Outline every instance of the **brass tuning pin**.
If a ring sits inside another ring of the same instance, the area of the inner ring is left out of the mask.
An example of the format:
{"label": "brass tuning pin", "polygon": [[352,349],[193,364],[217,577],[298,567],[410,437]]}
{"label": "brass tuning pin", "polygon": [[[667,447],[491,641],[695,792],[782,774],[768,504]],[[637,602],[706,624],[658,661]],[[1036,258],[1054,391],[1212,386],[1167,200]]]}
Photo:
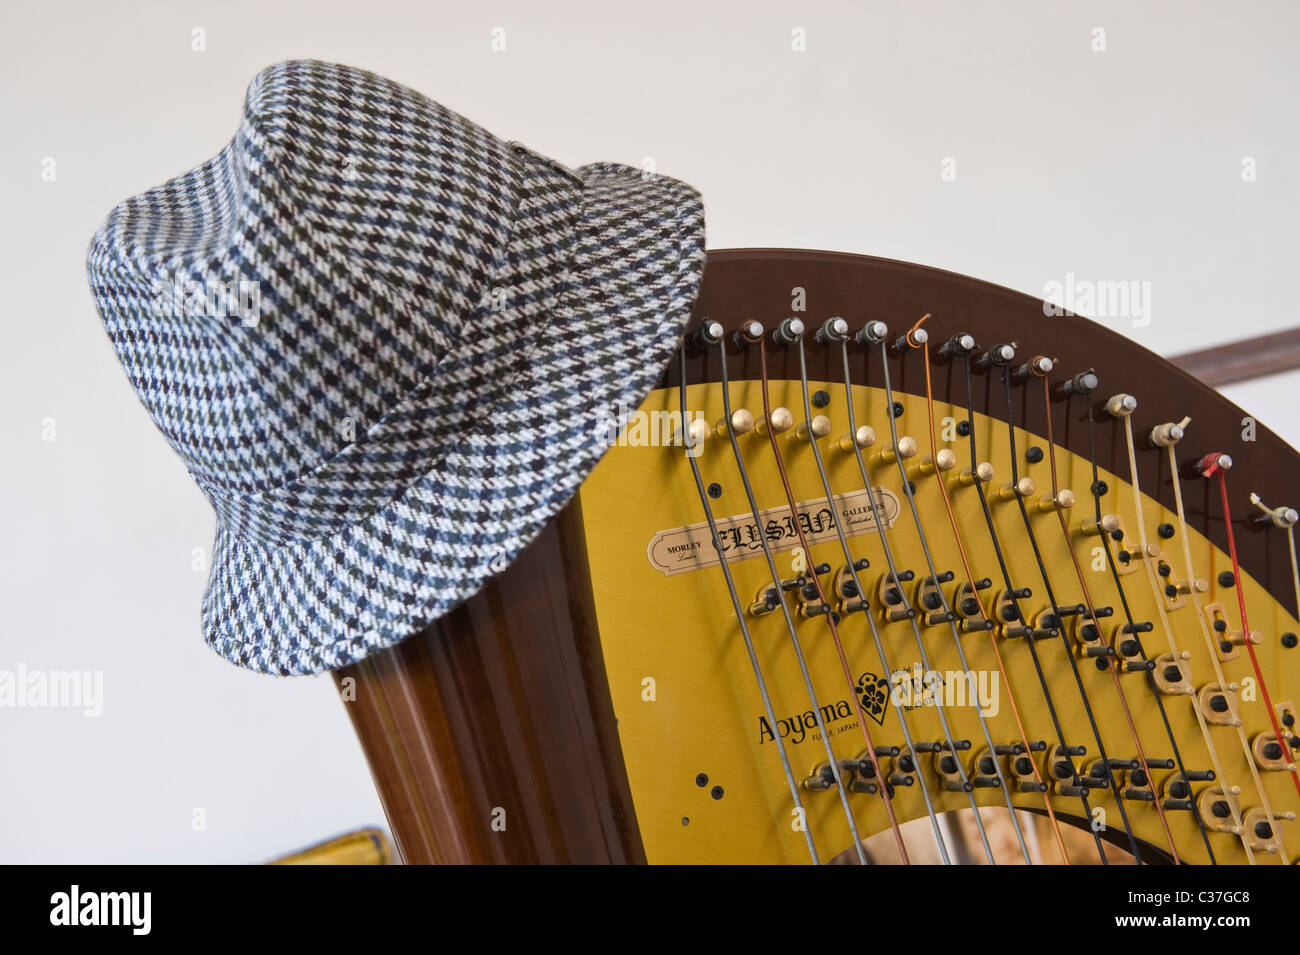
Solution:
{"label": "brass tuning pin", "polygon": [[794,426],[794,416],[788,408],[778,407],[771,410],[770,420],[760,419],[756,422],[755,431],[762,436],[766,436],[770,427],[771,432],[778,435],[787,431]]}
{"label": "brass tuning pin", "polygon": [[1073,507],[1076,502],[1076,497],[1070,489],[1061,489],[1055,497],[1049,496],[1042,497],[1036,505],[1040,511],[1047,512],[1058,510],[1065,510]]}
{"label": "brass tuning pin", "polygon": [[694,448],[703,445],[713,434],[713,430],[707,421],[702,418],[697,418],[692,420],[687,429],[687,447]]}
{"label": "brass tuning pin", "polygon": [[1111,535],[1120,530],[1120,520],[1116,514],[1103,514],[1100,520],[1092,519],[1085,519],[1080,526],[1080,531],[1086,536]]}
{"label": "brass tuning pin", "polygon": [[1013,483],[1009,482],[1000,487],[996,493],[997,498],[1003,501],[1010,501],[1018,497],[1025,498],[1032,496],[1035,492],[1036,485],[1032,478],[1026,476]]}
{"label": "brass tuning pin", "polygon": [[815,415],[810,422],[800,422],[796,429],[796,436],[800,441],[807,442],[825,437],[830,434],[832,427],[831,421],[823,415]]}
{"label": "brass tuning pin", "polygon": [[909,478],[915,481],[922,477],[931,475],[937,472],[945,472],[953,469],[957,463],[957,456],[950,449],[940,449],[936,455],[925,454],[918,463],[909,467],[907,471]]}
{"label": "brass tuning pin", "polygon": [[920,448],[915,439],[909,436],[905,436],[898,439],[896,446],[892,443],[883,448],[873,456],[874,463],[891,463],[900,458],[905,460],[915,456]]}
{"label": "brass tuning pin", "polygon": [[980,462],[974,468],[968,467],[961,470],[952,482],[953,487],[965,487],[974,486],[977,481],[986,484],[994,478],[994,466],[989,462]]}
{"label": "brass tuning pin", "polygon": [[[752,413],[744,408],[733,410],[730,416],[730,431],[738,436],[745,434],[754,429],[755,425],[755,419]],[[727,438],[729,433],[728,418],[724,417],[716,423],[714,430],[718,437]]]}
{"label": "brass tuning pin", "polygon": [[875,444],[877,437],[875,430],[870,425],[861,425],[852,433],[846,433],[839,438],[838,447],[845,452],[852,453],[855,447],[860,449],[869,447]]}

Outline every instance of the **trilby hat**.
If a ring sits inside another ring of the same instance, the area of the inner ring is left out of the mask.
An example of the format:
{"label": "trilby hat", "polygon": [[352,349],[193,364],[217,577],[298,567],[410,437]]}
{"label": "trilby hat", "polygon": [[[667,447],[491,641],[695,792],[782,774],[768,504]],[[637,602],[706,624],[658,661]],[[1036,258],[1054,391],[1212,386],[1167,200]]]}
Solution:
{"label": "trilby hat", "polygon": [[217,513],[216,539],[201,612],[204,639],[220,656],[252,670],[284,675],[313,673],[349,664],[422,629],[498,575],[572,496],[609,445],[609,409],[639,406],[679,342],[702,276],[704,224],[700,195],[679,181],[620,164],[600,163],[571,169],[491,133],[408,88],[356,68],[297,60],[268,67],[251,82],[238,131],[221,153],[188,173],[125,201],[112,211],[89,245],[89,281],[103,324],[134,389]]}

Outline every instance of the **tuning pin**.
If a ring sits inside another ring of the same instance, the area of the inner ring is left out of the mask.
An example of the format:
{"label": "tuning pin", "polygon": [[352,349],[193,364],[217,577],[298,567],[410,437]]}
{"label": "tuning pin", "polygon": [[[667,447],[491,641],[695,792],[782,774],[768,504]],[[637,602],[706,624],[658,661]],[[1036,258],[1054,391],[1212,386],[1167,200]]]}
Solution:
{"label": "tuning pin", "polygon": [[922,457],[919,463],[908,468],[908,476],[914,480],[939,472],[945,472],[955,467],[957,463],[957,456],[950,449],[940,449],[936,455],[926,454]]}
{"label": "tuning pin", "polygon": [[701,418],[693,419],[687,429],[688,433],[687,446],[693,448],[703,444],[712,436],[713,432],[708,422]]}
{"label": "tuning pin", "polygon": [[831,421],[827,417],[820,415],[815,415],[811,421],[811,429],[808,422],[800,422],[796,429],[796,437],[801,441],[808,442],[814,439],[819,439],[828,435],[832,429]]}
{"label": "tuning pin", "polygon": [[1034,357],[1014,370],[1011,375],[1014,381],[1032,377],[1042,378],[1051,372],[1054,366],[1052,359],[1040,355]]}
{"label": "tuning pin", "polygon": [[698,336],[700,343],[706,347],[714,346],[720,343],[724,335],[725,331],[721,323],[705,318],[698,332]]}
{"label": "tuning pin", "polygon": [[871,321],[858,332],[856,338],[859,343],[867,345],[878,344],[884,340],[888,334],[888,327],[883,321]]}
{"label": "tuning pin", "polygon": [[907,459],[916,455],[919,449],[916,441],[908,435],[898,439],[897,446],[892,443],[879,451],[874,457],[875,463],[888,463],[900,459]]}
{"label": "tuning pin", "polygon": [[1079,529],[1085,536],[1095,536],[1103,534],[1109,536],[1120,529],[1120,522],[1118,516],[1113,514],[1104,514],[1099,520],[1089,519],[1082,522]]}
{"label": "tuning pin", "polygon": [[993,479],[995,471],[991,462],[980,462],[973,469],[969,467],[962,469],[955,479],[954,486],[973,486],[976,482],[987,483]]}
{"label": "tuning pin", "polygon": [[997,490],[997,497],[1004,501],[1012,500],[1018,497],[1023,498],[1032,496],[1036,489],[1035,482],[1026,475],[1014,483],[1009,482]]}
{"label": "tuning pin", "polygon": [[1099,386],[1099,378],[1092,368],[1073,376],[1060,383],[1057,387],[1058,393],[1065,396],[1077,393],[1084,394],[1091,394]]}
{"label": "tuning pin", "polygon": [[756,320],[748,320],[735,333],[735,343],[742,348],[748,345],[757,344],[763,337],[765,330],[763,323]]}
{"label": "tuning pin", "polygon": [[1036,505],[1040,511],[1047,512],[1072,508],[1076,502],[1075,494],[1070,489],[1061,489],[1055,497],[1046,496],[1040,499]]}
{"label": "tuning pin", "polygon": [[846,432],[839,440],[838,445],[844,452],[853,452],[855,448],[868,448],[876,442],[877,436],[873,428],[868,425],[858,426],[852,434]]}
{"label": "tuning pin", "polygon": [[928,333],[924,328],[915,327],[893,341],[890,345],[890,351],[897,353],[902,353],[913,347],[919,347],[928,341]]}
{"label": "tuning pin", "polygon": [[1137,399],[1130,395],[1123,393],[1112,396],[1106,403],[1106,409],[1108,413],[1117,418],[1131,415],[1137,408]]}
{"label": "tuning pin", "polygon": [[1149,442],[1154,447],[1170,447],[1174,445],[1184,437],[1186,427],[1190,422],[1190,417],[1184,417],[1181,422],[1176,423],[1168,422],[1156,426],[1150,431]]}
{"label": "tuning pin", "polygon": [[1015,344],[995,344],[975,360],[975,365],[980,368],[985,368],[991,366],[1004,366],[1015,358],[1016,350]]}
{"label": "tuning pin", "polygon": [[1196,469],[1202,476],[1209,477],[1218,471],[1225,471],[1230,469],[1233,465],[1232,457],[1224,453],[1214,452],[1205,456],[1195,465]]}
{"label": "tuning pin", "polygon": [[[771,433],[780,434],[794,426],[794,417],[791,411],[783,406],[772,409],[770,416],[770,423]],[[768,432],[768,421],[761,419],[756,422],[755,430],[758,434],[766,436]]]}
{"label": "tuning pin", "polygon": [[[738,436],[747,433],[755,427],[755,420],[753,414],[744,408],[734,410],[730,416],[730,432]],[[717,422],[714,431],[720,437],[727,437],[729,433],[728,420],[725,416]]]}
{"label": "tuning pin", "polygon": [[804,333],[805,329],[803,321],[795,316],[782,320],[772,334],[773,340],[778,344],[791,345],[798,341]]}
{"label": "tuning pin", "polygon": [[968,333],[960,333],[951,337],[939,350],[939,355],[946,358],[955,357],[964,357],[972,353],[977,346],[975,338]]}
{"label": "tuning pin", "polygon": [[816,341],[820,344],[847,342],[849,336],[849,324],[844,318],[836,316],[826,320],[816,334]]}
{"label": "tuning pin", "polygon": [[1250,500],[1262,513],[1254,517],[1254,521],[1258,523],[1270,523],[1279,528],[1286,529],[1294,527],[1300,520],[1300,512],[1293,508],[1281,506],[1271,508],[1264,504],[1258,494],[1252,492]]}

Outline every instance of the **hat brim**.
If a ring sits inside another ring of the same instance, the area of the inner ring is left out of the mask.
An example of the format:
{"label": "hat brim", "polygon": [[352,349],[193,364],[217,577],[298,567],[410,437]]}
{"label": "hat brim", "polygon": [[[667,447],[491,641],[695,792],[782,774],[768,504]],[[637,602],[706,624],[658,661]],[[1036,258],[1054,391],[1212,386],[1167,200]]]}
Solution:
{"label": "hat brim", "polygon": [[[545,313],[542,330],[527,347],[489,359],[499,364],[484,375],[484,357],[469,349],[438,371],[439,382],[422,398],[425,412],[456,422],[422,448],[422,459],[436,463],[411,483],[396,486],[393,498],[342,529],[317,539],[273,545],[218,528],[202,614],[205,641],[223,658],[249,669],[279,675],[311,674],[348,665],[421,630],[474,594],[513,560],[571,498],[608,448],[611,434],[599,424],[619,409],[636,410],[679,345],[704,269],[704,216],[698,193],[681,182],[615,163],[579,167],[578,208],[569,220],[566,263],[552,263],[547,276],[516,273],[505,279],[513,306]],[[515,235],[509,260],[537,265],[536,236]],[[525,151],[524,160],[539,185],[557,173],[545,161]],[[489,391],[463,389],[463,380],[490,380]],[[554,293],[535,286],[554,279]]]}

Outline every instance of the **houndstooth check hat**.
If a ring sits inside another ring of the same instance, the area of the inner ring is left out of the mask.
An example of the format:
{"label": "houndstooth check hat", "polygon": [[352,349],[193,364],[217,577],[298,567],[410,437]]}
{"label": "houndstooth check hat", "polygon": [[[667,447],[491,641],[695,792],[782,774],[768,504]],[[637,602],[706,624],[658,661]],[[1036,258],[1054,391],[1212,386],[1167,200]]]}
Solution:
{"label": "houndstooth check hat", "polygon": [[498,137],[409,89],[359,69],[301,60],[272,66],[253,79],[234,141],[201,167],[118,205],[94,237],[88,253],[89,281],[106,331],[139,397],[216,510],[214,555],[201,610],[205,641],[224,658],[249,669],[282,675],[314,673],[352,663],[425,627],[499,574],[574,493],[608,446],[608,408],[639,405],[679,342],[703,271],[703,211],[697,191],[678,181],[609,162],[570,169]]}

